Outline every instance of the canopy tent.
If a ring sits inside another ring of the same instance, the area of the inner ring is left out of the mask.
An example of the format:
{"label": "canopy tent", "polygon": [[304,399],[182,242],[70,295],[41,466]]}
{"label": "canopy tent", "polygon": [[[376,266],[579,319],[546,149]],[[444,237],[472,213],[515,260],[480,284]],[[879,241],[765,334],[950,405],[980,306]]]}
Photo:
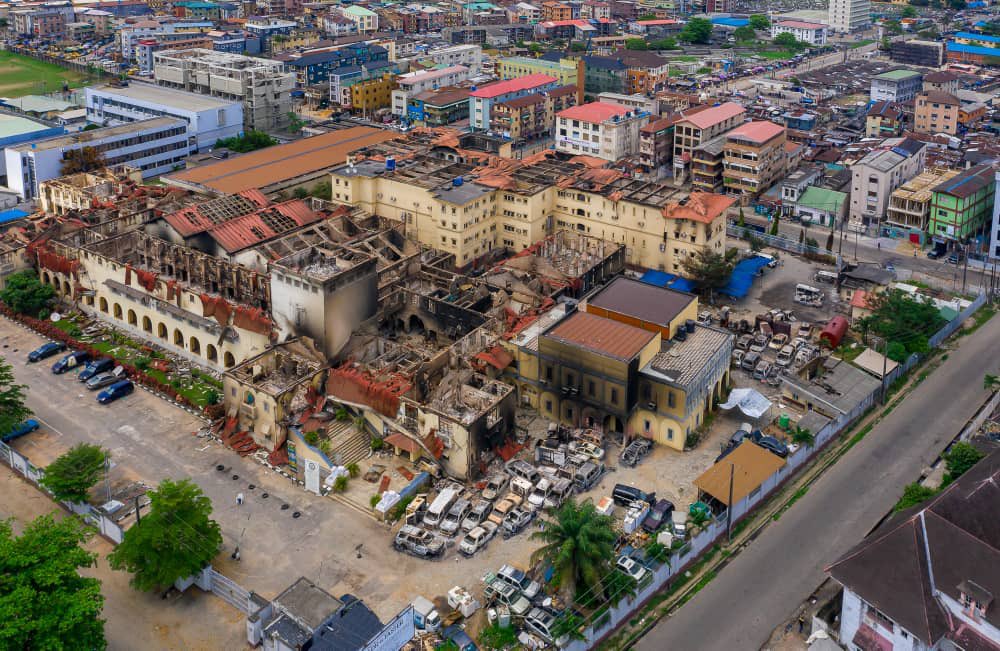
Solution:
{"label": "canopy tent", "polygon": [[736,388],[731,391],[727,402],[719,405],[720,408],[728,410],[738,407],[743,414],[754,419],[758,418],[766,414],[772,405],[772,402],[756,390],[752,388]]}

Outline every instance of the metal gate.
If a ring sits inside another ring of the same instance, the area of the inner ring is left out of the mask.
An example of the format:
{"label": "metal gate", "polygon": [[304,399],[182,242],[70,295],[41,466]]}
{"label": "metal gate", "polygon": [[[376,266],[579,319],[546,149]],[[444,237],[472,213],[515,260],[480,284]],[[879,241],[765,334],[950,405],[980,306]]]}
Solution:
{"label": "metal gate", "polygon": [[227,577],[219,573],[213,569],[209,569],[211,581],[211,588],[212,592],[234,607],[248,615],[250,614],[250,595],[247,590]]}

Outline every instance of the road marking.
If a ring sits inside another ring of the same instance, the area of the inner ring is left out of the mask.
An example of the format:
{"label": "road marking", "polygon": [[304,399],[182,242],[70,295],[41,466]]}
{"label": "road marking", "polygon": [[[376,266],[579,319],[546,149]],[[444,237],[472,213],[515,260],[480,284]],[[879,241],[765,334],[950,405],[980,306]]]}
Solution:
{"label": "road marking", "polygon": [[44,419],[36,414],[35,413],[34,418],[56,433],[61,437],[65,434],[59,430]]}

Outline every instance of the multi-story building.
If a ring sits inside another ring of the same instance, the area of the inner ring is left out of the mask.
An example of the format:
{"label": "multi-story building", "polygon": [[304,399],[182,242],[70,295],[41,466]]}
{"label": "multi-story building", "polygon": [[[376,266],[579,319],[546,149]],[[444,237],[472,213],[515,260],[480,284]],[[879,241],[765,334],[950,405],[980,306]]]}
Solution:
{"label": "multi-story building", "polygon": [[44,38],[49,39],[65,36],[66,30],[66,25],[74,21],[74,10],[72,5],[68,2],[64,4],[56,3],[50,3],[30,8],[16,9],[11,12],[13,28],[19,34],[36,38]]}
{"label": "multi-story building", "polygon": [[926,148],[925,143],[909,138],[887,139],[851,166],[852,178],[848,230],[864,232],[868,226],[880,226],[884,218],[889,199],[893,191],[920,173],[925,168]]}
{"label": "multi-story building", "polygon": [[134,47],[141,39],[155,39],[162,44],[192,38],[215,29],[213,21],[181,20],[174,18],[163,18],[155,20],[143,20],[124,25],[117,31],[122,57],[129,62],[135,59]]}
{"label": "multi-story building", "polygon": [[188,121],[171,117],[161,117],[115,126],[100,128],[9,147],[4,150],[8,186],[26,200],[38,195],[39,183],[62,176],[62,166],[68,151],[90,148],[99,153],[107,166],[127,165],[140,169],[144,178],[160,175],[180,166],[192,151],[193,143],[188,140]]}
{"label": "multi-story building", "polygon": [[[989,247],[987,253],[988,257],[995,260],[1000,258],[1000,202],[995,201],[990,225],[989,242]],[[995,182],[994,190],[995,197],[1000,195],[1000,171],[996,171]]]}
{"label": "multi-story building", "polygon": [[380,64],[384,67],[388,67],[390,63],[388,50],[381,46],[364,42],[361,42],[339,47],[318,49],[297,55],[285,62],[286,69],[296,73],[299,85],[315,85],[329,83],[331,74],[340,71],[359,72],[361,65],[373,69]]}
{"label": "multi-story building", "polygon": [[959,174],[959,170],[945,169],[929,169],[922,172],[899,187],[892,192],[886,214],[885,223],[888,229],[896,229],[897,232],[890,234],[908,237],[911,234],[917,234],[922,238],[927,232],[931,209],[931,201],[933,197],[933,189]]}
{"label": "multi-story building", "polygon": [[98,9],[83,9],[76,11],[75,17],[78,22],[82,22],[89,23],[94,26],[95,35],[104,36],[111,34],[114,30],[113,17],[113,13]]}
{"label": "multi-story building", "polygon": [[905,102],[914,98],[921,89],[922,83],[922,76],[920,72],[903,69],[884,72],[871,78],[870,100],[877,101]]}
{"label": "multi-story building", "polygon": [[469,118],[469,98],[470,92],[467,88],[449,87],[424,91],[408,98],[406,117],[415,124],[432,127],[437,126],[444,126]]}
{"label": "multi-story building", "polygon": [[384,74],[380,76],[361,80],[351,85],[351,108],[363,114],[369,114],[373,111],[391,106],[393,92],[396,88],[396,76],[392,74]]}
{"label": "multi-story building", "polygon": [[468,68],[471,76],[479,76],[482,72],[483,56],[482,47],[474,44],[465,44],[434,48],[420,54],[419,59],[432,62],[437,67],[444,67],[462,65]]}
{"label": "multi-story building", "polygon": [[152,74],[154,69],[154,54],[161,51],[172,50],[184,50],[194,48],[214,49],[215,41],[207,34],[178,33],[165,35],[155,38],[140,39],[133,47],[134,61],[141,74],[146,75]]}
{"label": "multi-story building", "polygon": [[772,23],[771,30],[771,34],[772,38],[784,33],[790,33],[799,41],[807,43],[814,46],[821,46],[826,44],[827,40],[827,27],[825,24],[796,20],[779,20]]}
{"label": "multi-story building", "polygon": [[649,51],[640,51],[623,49],[615,52],[611,55],[626,65],[626,80],[624,94],[639,94],[648,95],[662,90],[669,80],[669,60]]}
{"label": "multi-story building", "polygon": [[94,38],[96,32],[93,24],[86,22],[73,22],[65,24],[65,35],[67,39],[78,43],[82,43],[90,40]]}
{"label": "multi-story building", "polygon": [[916,98],[914,112],[914,130],[919,133],[926,133],[930,134],[943,133],[951,135],[957,134],[959,130],[959,125],[961,102],[955,95],[942,91],[932,90],[919,93]]}
{"label": "multi-story building", "polygon": [[930,236],[936,241],[949,243],[964,242],[981,233],[990,220],[993,211],[994,197],[994,170],[990,165],[981,164],[970,168],[934,187],[927,230]]}
{"label": "multi-story building", "polygon": [[265,52],[270,52],[274,50],[273,41],[275,37],[287,37],[298,28],[298,23],[293,20],[286,20],[271,16],[260,16],[247,19],[244,26],[248,32],[260,38],[263,48]]}
{"label": "multi-story building", "polygon": [[209,95],[215,95],[243,102],[244,129],[264,131],[282,129],[288,125],[292,107],[291,92],[295,85],[295,73],[284,72],[281,62],[201,49],[192,49],[154,53],[154,75],[158,85]]}
{"label": "multi-story building", "polygon": [[541,21],[559,21],[570,20],[579,16],[573,16],[573,9],[571,5],[553,0],[549,0],[541,3]]}
{"label": "multi-story building", "polygon": [[514,99],[493,106],[490,125],[490,130],[512,140],[516,143],[552,137],[557,113],[577,105],[578,90],[575,85],[567,85],[545,92]]}
{"label": "multi-story building", "polygon": [[537,5],[524,2],[519,2],[508,7],[508,14],[511,22],[528,24],[533,25],[541,21],[542,17],[541,9]]}
{"label": "multi-story building", "polygon": [[690,154],[694,147],[728,131],[744,121],[746,112],[744,107],[734,102],[727,102],[717,106],[688,114],[682,113],[682,117],[675,122],[674,129],[674,144],[673,155],[675,162],[683,158],[685,154]]}
{"label": "multi-story building", "polygon": [[1000,582],[995,568],[1000,567],[1000,533],[996,524],[996,508],[1000,500],[1000,452],[994,451],[932,497],[917,506],[893,514],[826,570],[843,588],[839,614],[839,642],[850,649],[911,649],[915,651],[942,651],[948,649],[994,649],[1000,636],[1000,609],[996,603]]}
{"label": "multi-story building", "polygon": [[938,91],[953,94],[959,93],[959,78],[956,74],[946,71],[934,71],[924,75],[922,89],[925,91]]}
{"label": "multi-story building", "polygon": [[639,152],[639,130],[649,122],[649,114],[618,105],[599,102],[592,102],[564,110],[556,114],[555,149],[564,153],[593,156],[614,162]]}
{"label": "multi-story building", "polygon": [[442,68],[417,71],[399,75],[396,80],[397,89],[392,92],[392,114],[404,117],[407,113],[407,105],[409,98],[429,90],[446,87],[455,86],[469,79],[470,73],[466,66],[456,65]]}
{"label": "multi-story building", "polygon": [[903,41],[893,41],[890,45],[890,59],[894,62],[909,65],[937,68],[944,65],[945,57],[945,43],[938,41],[933,41],[915,39]]}
{"label": "multi-story building", "polygon": [[378,31],[379,22],[377,13],[360,5],[350,5],[340,11],[344,16],[356,22],[358,34],[372,34]]}
{"label": "multi-story building", "polygon": [[497,82],[481,87],[470,93],[469,102],[469,111],[470,127],[474,129],[485,130],[489,128],[489,122],[493,105],[521,97],[554,89],[560,86],[559,80],[555,77],[544,74],[532,74],[520,78]]}
{"label": "multi-story building", "polygon": [[236,102],[132,81],[128,86],[92,86],[85,89],[87,120],[96,125],[109,126],[149,119],[154,117],[167,116],[184,119],[188,125],[188,134],[193,142],[193,151],[212,148],[218,140],[237,136],[243,132],[243,104]]}
{"label": "multi-story building", "polygon": [[663,118],[651,122],[641,127],[639,135],[639,156],[640,164],[644,166],[648,172],[657,176],[669,166],[672,157],[673,143],[673,119]]}
{"label": "multi-story building", "polygon": [[627,74],[628,68],[625,63],[617,58],[598,56],[584,56],[584,84],[585,92],[590,95],[598,95],[602,93],[611,93],[624,94],[627,86]]}
{"label": "multi-story building", "polygon": [[753,121],[741,125],[725,133],[726,142],[723,151],[723,184],[727,191],[742,194],[757,195],[766,190],[786,174],[787,165],[785,148],[786,136],[784,127],[767,121]]}
{"label": "multi-story building", "polygon": [[714,138],[695,147],[690,154],[690,173],[692,188],[703,192],[722,192],[724,188],[725,156],[724,152],[727,140],[725,134]]}
{"label": "multi-story building", "polygon": [[871,23],[871,5],[870,0],[830,0],[828,12],[829,16],[828,22],[833,32],[845,34],[868,28]]}
{"label": "multi-story building", "polygon": [[978,64],[982,65],[1000,56],[1000,37],[983,33],[963,32],[957,32],[952,40],[947,41],[946,48],[946,60],[956,62]]}
{"label": "multi-story building", "polygon": [[866,137],[878,137],[883,138],[897,136],[901,133],[905,116],[901,107],[893,102],[883,100],[875,102],[870,106],[866,115],[865,132]]}
{"label": "multi-story building", "polygon": [[358,27],[356,22],[339,13],[331,13],[322,17],[321,25],[324,32],[334,38],[353,35],[358,33]]}
{"label": "multi-story building", "polygon": [[578,102],[583,103],[583,89],[585,80],[583,59],[569,59],[565,58],[554,61],[545,59],[538,59],[526,57],[507,57],[498,59],[495,63],[495,74],[503,80],[508,80],[535,74],[544,74],[557,78],[562,86],[573,85],[581,90]]}

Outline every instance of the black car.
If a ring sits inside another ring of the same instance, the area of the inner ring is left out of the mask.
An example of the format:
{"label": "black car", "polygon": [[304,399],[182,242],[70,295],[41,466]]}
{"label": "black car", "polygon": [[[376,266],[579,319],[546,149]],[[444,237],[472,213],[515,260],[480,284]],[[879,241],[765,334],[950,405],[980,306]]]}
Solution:
{"label": "black car", "polygon": [[99,358],[89,362],[84,369],[79,372],[78,378],[81,382],[85,382],[90,379],[99,374],[111,371],[115,365],[115,360],[111,358]]}
{"label": "black car", "polygon": [[939,249],[933,249],[927,252],[927,259],[936,259],[940,258],[944,255],[944,251]]}
{"label": "black car", "polygon": [[767,450],[780,457],[784,458],[788,456],[789,452],[787,445],[786,445],[775,437],[765,436],[754,442],[759,446]]}
{"label": "black car", "polygon": [[37,362],[64,351],[68,348],[65,344],[57,342],[48,342],[28,354],[28,362]]}
{"label": "black car", "polygon": [[75,351],[69,353],[55,363],[52,367],[53,374],[62,374],[86,362],[91,356],[85,351]]}
{"label": "black car", "polygon": [[621,506],[628,506],[635,502],[645,501],[651,505],[656,504],[655,493],[647,493],[635,487],[624,484],[616,484],[613,490],[612,496],[615,504]]}
{"label": "black car", "polygon": [[642,528],[649,533],[655,533],[666,522],[671,519],[671,514],[674,509],[673,503],[665,499],[661,499],[652,507],[642,522]]}

